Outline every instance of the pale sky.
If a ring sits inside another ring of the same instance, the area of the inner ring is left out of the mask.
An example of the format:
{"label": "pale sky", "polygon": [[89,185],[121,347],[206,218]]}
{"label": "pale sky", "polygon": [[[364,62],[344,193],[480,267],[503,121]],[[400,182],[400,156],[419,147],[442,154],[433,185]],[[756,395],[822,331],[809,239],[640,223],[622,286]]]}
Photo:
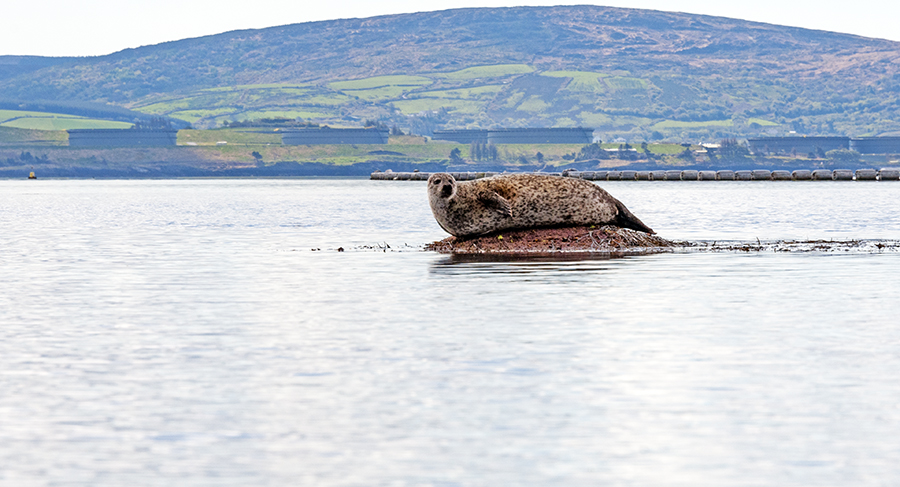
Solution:
{"label": "pale sky", "polygon": [[852,2],[845,0],[754,0],[738,2],[729,0],[645,0],[586,2],[507,0],[446,0],[427,1],[389,0],[330,0],[312,2],[305,0],[30,0],[4,0],[1,10],[5,28],[0,29],[0,55],[86,56],[107,54],[124,49],[241,29],[258,28],[312,21],[469,7],[538,6],[588,4],[696,13],[853,34],[900,41],[900,3],[895,0],[859,0]]}

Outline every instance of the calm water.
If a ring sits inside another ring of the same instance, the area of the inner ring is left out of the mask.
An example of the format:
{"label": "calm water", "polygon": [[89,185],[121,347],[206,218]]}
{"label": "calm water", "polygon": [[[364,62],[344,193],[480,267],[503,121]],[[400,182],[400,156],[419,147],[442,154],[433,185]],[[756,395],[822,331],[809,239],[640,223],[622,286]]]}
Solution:
{"label": "calm water", "polygon": [[[422,183],[344,180],[38,181],[0,181],[0,485],[595,486],[876,486],[900,484],[900,254],[826,253],[684,253],[583,261],[473,262],[419,251],[422,244],[445,237],[430,215]],[[609,183],[603,185],[665,238],[699,240],[900,238],[899,183]],[[388,244],[391,252],[366,250]]]}

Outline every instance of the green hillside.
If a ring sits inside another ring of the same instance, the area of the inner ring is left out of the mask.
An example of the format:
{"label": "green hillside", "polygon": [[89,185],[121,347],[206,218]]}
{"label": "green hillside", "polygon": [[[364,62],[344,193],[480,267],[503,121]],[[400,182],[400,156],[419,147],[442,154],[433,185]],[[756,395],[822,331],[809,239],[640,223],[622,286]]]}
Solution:
{"label": "green hillside", "polygon": [[338,126],[357,126],[369,118],[423,135],[440,128],[540,126],[590,126],[598,129],[603,140],[711,139],[728,136],[779,135],[791,132],[809,135],[900,135],[900,43],[840,34],[688,14],[588,6],[466,9],[309,23],[227,33],[128,50],[106,56],[32,64],[28,70],[9,70],[0,84],[0,98],[25,101],[40,99],[109,103],[150,115],[167,115],[206,129],[221,126],[223,122],[282,117]]}
{"label": "green hillside", "polygon": [[67,145],[68,141],[67,133],[62,131],[56,131],[24,129],[8,127],[0,125],[0,147],[9,147],[13,146],[18,147],[61,146]]}
{"label": "green hillside", "polygon": [[65,114],[19,110],[6,110],[0,109],[0,127],[5,127],[34,130],[56,131],[72,129],[122,128],[130,128],[133,124],[124,122],[90,118]]}

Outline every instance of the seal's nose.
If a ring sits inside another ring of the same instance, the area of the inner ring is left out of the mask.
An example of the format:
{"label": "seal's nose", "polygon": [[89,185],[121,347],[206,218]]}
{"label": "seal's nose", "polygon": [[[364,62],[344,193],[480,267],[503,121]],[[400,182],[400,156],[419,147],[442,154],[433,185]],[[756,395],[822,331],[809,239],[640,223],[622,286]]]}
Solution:
{"label": "seal's nose", "polygon": [[445,197],[451,196],[452,192],[452,186],[448,184],[446,184],[442,186],[441,191],[441,195]]}

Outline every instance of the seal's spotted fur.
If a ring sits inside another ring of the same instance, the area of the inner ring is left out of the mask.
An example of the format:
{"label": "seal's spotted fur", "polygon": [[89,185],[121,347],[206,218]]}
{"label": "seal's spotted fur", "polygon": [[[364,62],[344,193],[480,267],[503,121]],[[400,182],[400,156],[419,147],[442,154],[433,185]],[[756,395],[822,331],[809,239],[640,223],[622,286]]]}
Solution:
{"label": "seal's spotted fur", "polygon": [[466,182],[457,182],[450,174],[438,173],[431,176],[428,181],[428,190],[430,206],[437,221],[444,230],[457,237],[466,237],[483,235],[503,230],[559,226],[602,225],[609,224],[650,233],[655,233],[630,212],[623,204],[596,185],[584,180],[553,176],[526,174],[503,175]]}

